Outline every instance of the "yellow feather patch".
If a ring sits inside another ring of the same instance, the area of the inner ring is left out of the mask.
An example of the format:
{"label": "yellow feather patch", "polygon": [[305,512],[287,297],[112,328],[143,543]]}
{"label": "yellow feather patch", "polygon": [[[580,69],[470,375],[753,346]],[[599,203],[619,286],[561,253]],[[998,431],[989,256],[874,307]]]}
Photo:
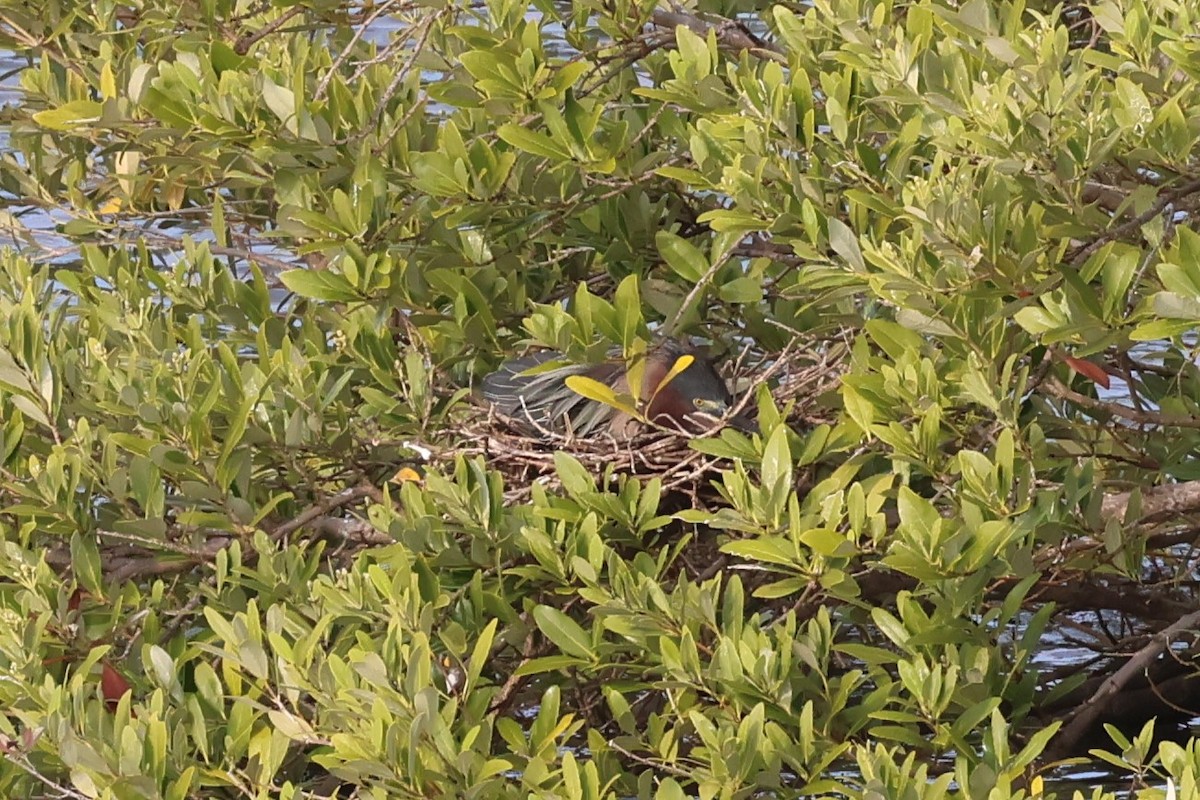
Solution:
{"label": "yellow feather patch", "polygon": [[420,483],[422,479],[420,475],[417,471],[410,467],[406,466],[399,469],[391,479],[392,482],[400,484],[408,482],[413,482]]}

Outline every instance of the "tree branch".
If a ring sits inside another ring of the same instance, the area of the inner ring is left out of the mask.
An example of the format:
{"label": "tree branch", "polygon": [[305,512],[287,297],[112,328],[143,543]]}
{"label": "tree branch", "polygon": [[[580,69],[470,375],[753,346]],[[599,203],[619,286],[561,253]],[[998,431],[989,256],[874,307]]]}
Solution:
{"label": "tree branch", "polygon": [[650,22],[657,27],[673,30],[680,26],[686,27],[701,37],[706,37],[710,31],[715,31],[719,46],[725,49],[736,51],[747,51],[761,58],[768,58],[781,61],[786,53],[775,43],[763,40],[754,34],[740,22],[723,18],[711,22],[698,16],[677,11],[656,10],[651,14]]}
{"label": "tree branch", "polygon": [[374,487],[364,483],[325,498],[311,505],[291,520],[276,527],[271,533],[272,540],[279,541],[285,538],[293,532],[313,521],[326,516],[333,510],[353,503],[359,500],[372,495]]}
{"label": "tree branch", "polygon": [[1133,409],[1118,403],[1099,400],[1074,391],[1061,382],[1057,377],[1049,376],[1039,385],[1039,390],[1048,395],[1059,399],[1066,400],[1088,409],[1101,412],[1142,425],[1196,429],[1200,429],[1200,417],[1181,417],[1143,410]]}
{"label": "tree branch", "polygon": [[1070,262],[1074,267],[1079,265],[1106,244],[1134,231],[1159,214],[1169,205],[1189,195],[1200,192],[1200,179],[1187,182],[1177,190],[1164,193],[1143,213],[1098,235],[1095,239],[1072,254]]}
{"label": "tree branch", "polygon": [[1045,752],[1045,760],[1050,761],[1060,760],[1072,751],[1075,745],[1087,732],[1105,708],[1105,701],[1117,693],[1135,677],[1149,667],[1158,656],[1167,649],[1175,635],[1195,628],[1200,622],[1200,611],[1193,611],[1153,636],[1148,644],[1131,657],[1123,666],[1101,684],[1098,690],[1073,713]]}
{"label": "tree branch", "polygon": [[[1180,483],[1163,485],[1141,490],[1141,513],[1137,522],[1144,523],[1160,522],[1192,512],[1200,511],[1200,479]],[[1101,505],[1101,515],[1105,518],[1124,518],[1133,492],[1128,491],[1105,495]]]}

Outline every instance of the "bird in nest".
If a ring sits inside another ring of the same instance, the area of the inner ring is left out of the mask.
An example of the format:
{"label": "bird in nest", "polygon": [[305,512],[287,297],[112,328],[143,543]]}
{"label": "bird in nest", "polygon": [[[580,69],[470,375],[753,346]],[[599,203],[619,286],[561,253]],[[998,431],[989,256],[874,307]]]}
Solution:
{"label": "bird in nest", "polygon": [[[557,351],[543,351],[507,361],[482,380],[482,398],[526,435],[544,437],[548,434],[573,437],[629,439],[650,425],[692,433],[705,433],[725,424],[746,431],[758,430],[753,421],[740,414],[732,414],[733,400],[727,386],[707,357],[673,339],[667,339],[648,351],[644,357],[629,363],[617,354],[600,364],[570,363]],[[640,372],[641,391],[635,401],[628,379]]]}

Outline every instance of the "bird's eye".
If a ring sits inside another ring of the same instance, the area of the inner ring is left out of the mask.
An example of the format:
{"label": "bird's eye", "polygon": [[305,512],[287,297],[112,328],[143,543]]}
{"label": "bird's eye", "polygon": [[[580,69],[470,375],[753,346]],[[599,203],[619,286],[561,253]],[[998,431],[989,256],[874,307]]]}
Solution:
{"label": "bird's eye", "polygon": [[716,404],[711,400],[703,398],[695,398],[692,403],[697,410],[711,410],[715,408]]}

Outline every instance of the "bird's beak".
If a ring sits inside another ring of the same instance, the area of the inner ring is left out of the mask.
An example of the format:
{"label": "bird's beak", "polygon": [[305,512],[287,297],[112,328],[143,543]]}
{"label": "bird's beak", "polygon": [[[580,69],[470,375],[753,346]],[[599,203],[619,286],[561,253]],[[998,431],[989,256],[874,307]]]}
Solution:
{"label": "bird's beak", "polygon": [[739,413],[725,419],[725,424],[730,427],[743,432],[752,434],[760,432],[760,428],[756,420],[750,418],[743,413]]}
{"label": "bird's beak", "polygon": [[758,433],[760,429],[756,421],[741,413],[733,415],[728,414],[730,410],[727,406],[720,413],[704,412],[695,412],[687,416],[693,423],[699,425],[701,429],[711,431],[723,426],[728,427],[748,433]]}

